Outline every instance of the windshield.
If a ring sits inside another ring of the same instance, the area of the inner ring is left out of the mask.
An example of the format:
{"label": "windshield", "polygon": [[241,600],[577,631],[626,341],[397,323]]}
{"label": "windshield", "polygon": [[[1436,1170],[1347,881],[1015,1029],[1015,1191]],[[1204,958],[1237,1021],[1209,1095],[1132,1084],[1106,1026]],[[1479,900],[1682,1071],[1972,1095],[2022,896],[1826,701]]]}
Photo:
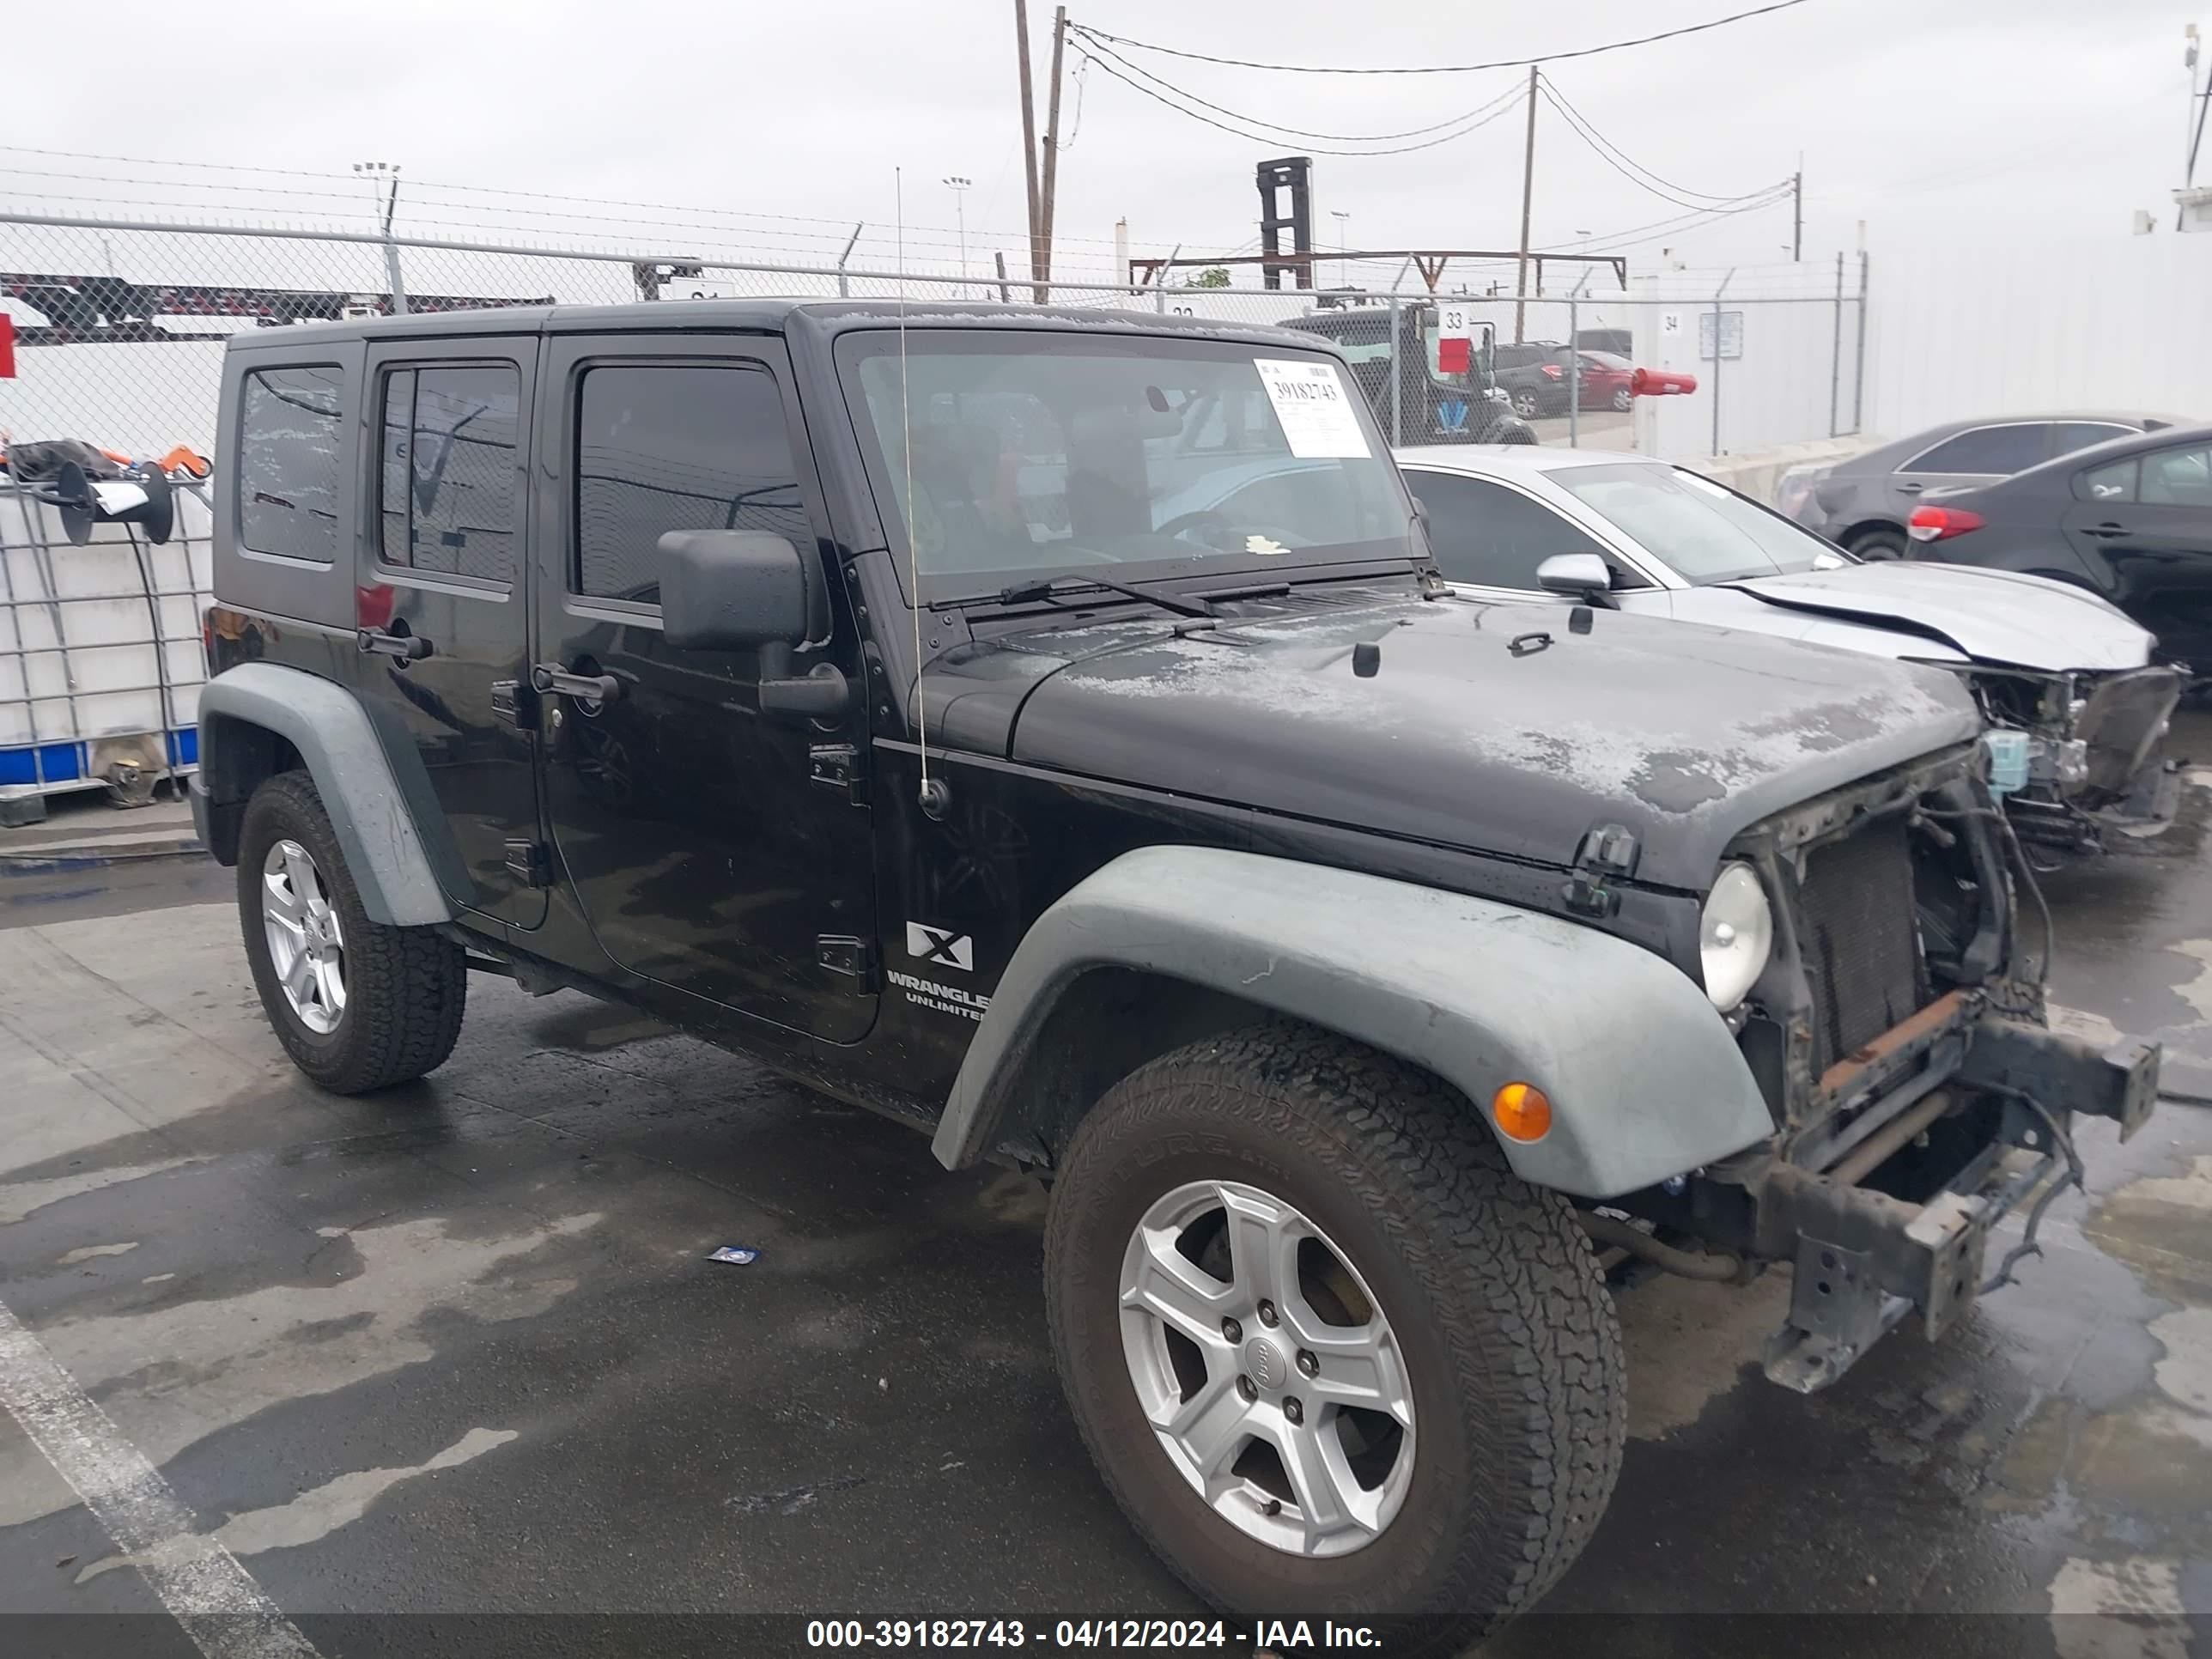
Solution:
{"label": "windshield", "polygon": [[1763,575],[1800,573],[1849,561],[1828,542],[1711,481],[1682,469],[1643,463],[1561,468],[1550,479],[1618,527],[1628,538],[1695,585]]}
{"label": "windshield", "polygon": [[1411,505],[1356,388],[1335,360],[1320,354],[1204,340],[1005,331],[913,331],[905,337],[871,331],[841,343],[848,394],[866,409],[861,426],[878,503],[894,537],[908,524],[926,598],[967,595],[1024,576],[1107,572],[1126,578],[1246,568],[1269,570],[1354,559],[1412,558]]}

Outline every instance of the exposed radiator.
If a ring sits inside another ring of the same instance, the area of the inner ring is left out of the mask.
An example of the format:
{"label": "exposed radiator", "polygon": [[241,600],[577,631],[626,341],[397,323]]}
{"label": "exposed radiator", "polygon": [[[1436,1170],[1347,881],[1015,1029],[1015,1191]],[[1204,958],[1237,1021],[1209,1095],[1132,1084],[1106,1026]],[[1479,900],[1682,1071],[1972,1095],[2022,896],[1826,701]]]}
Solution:
{"label": "exposed radiator", "polygon": [[1909,1017],[1929,1000],[1919,943],[1909,831],[1902,817],[1892,816],[1809,853],[1799,896],[1801,944],[1815,1012],[1814,1069],[1815,1075]]}

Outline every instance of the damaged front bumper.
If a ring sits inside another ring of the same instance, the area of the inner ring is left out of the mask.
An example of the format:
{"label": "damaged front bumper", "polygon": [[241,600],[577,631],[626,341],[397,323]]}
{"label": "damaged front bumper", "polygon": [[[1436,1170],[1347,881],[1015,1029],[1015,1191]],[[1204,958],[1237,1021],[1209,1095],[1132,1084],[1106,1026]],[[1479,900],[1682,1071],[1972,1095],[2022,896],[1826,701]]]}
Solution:
{"label": "damaged front bumper", "polygon": [[1940,1337],[1987,1287],[1984,1253],[1990,1228],[2051,1182],[2073,1178],[2072,1117],[2112,1118],[2125,1140],[2149,1117],[2155,1103],[2160,1050],[2153,1043],[2127,1041],[2106,1049],[1987,1011],[1977,999],[1958,998],[1926,1011],[1822,1080],[1838,1105],[1814,1136],[1771,1148],[1765,1166],[1737,1171],[1734,1198],[1705,1204],[1707,1225],[1690,1228],[1756,1261],[1790,1262],[1795,1277],[1789,1319],[1766,1346],[1764,1369],[1773,1382],[1808,1393],[1833,1383],[1878,1338],[1916,1312],[1928,1337]]}
{"label": "damaged front bumper", "polygon": [[2100,676],[2070,676],[2050,687],[2044,698],[2044,717],[2029,732],[2028,787],[2007,799],[2008,809],[2024,836],[2052,845],[2085,845],[2094,842],[2098,830],[2108,829],[2139,835],[2154,833],[2172,822],[2180,797],[2178,768],[2159,758],[2159,749],[2185,682],[2180,671],[2158,665]]}

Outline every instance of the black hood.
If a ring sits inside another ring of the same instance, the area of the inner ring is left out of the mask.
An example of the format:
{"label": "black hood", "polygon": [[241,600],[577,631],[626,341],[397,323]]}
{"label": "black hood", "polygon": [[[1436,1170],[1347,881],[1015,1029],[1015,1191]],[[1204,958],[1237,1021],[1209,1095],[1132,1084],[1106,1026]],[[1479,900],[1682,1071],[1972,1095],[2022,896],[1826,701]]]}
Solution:
{"label": "black hood", "polygon": [[[1949,672],[1726,629],[1600,610],[1585,634],[1571,632],[1568,611],[1393,594],[1297,611],[1280,609],[1179,636],[1173,618],[1145,617],[967,646],[933,664],[924,679],[932,741],[1059,770],[1564,867],[1594,825],[1626,824],[1642,844],[1639,881],[1702,890],[1730,838],[1765,816],[1978,733],[1972,701]],[[1380,665],[1370,678],[1354,674],[1354,646],[1377,645]]]}

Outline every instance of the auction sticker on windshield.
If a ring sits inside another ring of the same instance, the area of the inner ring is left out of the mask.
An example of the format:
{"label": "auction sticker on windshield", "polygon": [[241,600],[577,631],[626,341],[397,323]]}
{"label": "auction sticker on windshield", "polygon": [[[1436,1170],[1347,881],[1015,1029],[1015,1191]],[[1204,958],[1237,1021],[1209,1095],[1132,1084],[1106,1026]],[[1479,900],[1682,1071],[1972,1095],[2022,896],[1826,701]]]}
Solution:
{"label": "auction sticker on windshield", "polygon": [[1254,362],[1293,457],[1299,459],[1370,459],[1372,453],[1349,394],[1335,363],[1323,361],[1259,360]]}

